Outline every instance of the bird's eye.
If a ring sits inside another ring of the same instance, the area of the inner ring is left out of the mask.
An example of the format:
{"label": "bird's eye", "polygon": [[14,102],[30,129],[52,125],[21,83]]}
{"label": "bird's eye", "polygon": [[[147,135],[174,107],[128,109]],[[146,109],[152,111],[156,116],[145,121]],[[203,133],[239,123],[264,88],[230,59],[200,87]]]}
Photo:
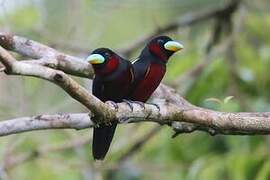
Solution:
{"label": "bird's eye", "polygon": [[159,39],[158,42],[159,44],[163,44],[165,42],[163,40]]}
{"label": "bird's eye", "polygon": [[105,55],[105,57],[108,57],[106,58],[110,57],[110,53],[106,52]]}

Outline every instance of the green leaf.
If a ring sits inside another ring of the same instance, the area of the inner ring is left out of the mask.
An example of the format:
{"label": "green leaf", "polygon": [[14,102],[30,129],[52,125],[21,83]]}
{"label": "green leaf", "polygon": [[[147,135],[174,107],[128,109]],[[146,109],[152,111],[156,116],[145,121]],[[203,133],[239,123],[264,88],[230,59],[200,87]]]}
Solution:
{"label": "green leaf", "polygon": [[227,96],[223,101],[224,104],[228,103],[233,97],[234,99],[234,96]]}
{"label": "green leaf", "polygon": [[210,102],[215,102],[219,104],[222,104],[223,103],[220,99],[216,98],[209,98],[205,99],[205,101]]}

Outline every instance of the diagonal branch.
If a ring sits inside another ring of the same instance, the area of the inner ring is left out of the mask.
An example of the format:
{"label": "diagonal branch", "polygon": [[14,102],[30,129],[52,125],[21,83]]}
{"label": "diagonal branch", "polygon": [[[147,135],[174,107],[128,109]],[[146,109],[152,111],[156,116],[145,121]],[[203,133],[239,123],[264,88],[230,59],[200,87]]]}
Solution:
{"label": "diagonal branch", "polygon": [[120,164],[124,162],[138,151],[142,148],[143,145],[147,142],[155,135],[156,135],[156,133],[160,131],[163,128],[160,126],[156,126],[153,128],[142,137],[139,139],[133,144],[132,145],[126,152],[121,155],[121,157],[117,160],[117,164],[118,163]]}
{"label": "diagonal branch", "polygon": [[[22,37],[2,32],[0,35],[0,46],[4,47],[5,49],[13,51],[25,56],[35,59],[40,59],[40,60],[33,62],[38,64],[61,70],[69,74],[78,76],[83,77],[93,77],[93,71],[90,65],[79,58],[62,53],[52,48],[32,40]],[[129,45],[124,48],[117,50],[122,54],[128,56],[137,49],[154,36],[168,32],[176,30],[181,27],[184,27],[208,20],[215,17],[220,17],[225,16],[228,14],[232,14],[237,8],[241,0],[233,0],[226,4],[221,7],[217,7],[210,10],[208,9],[195,14],[193,13],[189,13],[182,16],[178,19],[167,25],[161,28],[160,28],[149,34],[141,37]],[[44,59],[42,58],[47,57]]]}
{"label": "diagonal branch", "polygon": [[151,38],[160,34],[167,33],[178,29],[181,27],[185,27],[208,20],[212,18],[218,17],[221,16],[226,16],[226,14],[230,14],[236,10],[240,2],[240,0],[231,0],[230,2],[226,4],[221,7],[216,7],[209,10],[209,9],[196,13],[192,12],[193,13],[188,13],[182,16],[178,19],[170,23],[163,27],[156,29],[155,31],[143,36],[139,38],[129,45],[125,46],[126,47],[118,50],[118,51],[127,56],[128,56],[133,52],[139,48],[141,46],[147,41],[151,39]]}
{"label": "diagonal branch", "polygon": [[6,68],[6,74],[17,75],[32,76],[50,81],[56,84],[66,91],[69,95],[81,103],[85,106],[91,111],[92,111],[97,118],[95,120],[100,121],[108,119],[113,119],[115,114],[112,109],[97,98],[91,94],[84,88],[71,78],[61,71],[49,68],[34,64],[29,64],[17,61],[7,52],[4,48],[0,47],[0,60]]}
{"label": "diagonal branch", "polygon": [[25,56],[29,57],[33,59],[39,59],[30,62],[41,65],[50,67],[52,68],[61,70],[69,74],[84,77],[92,77],[93,73],[92,66],[88,63],[79,58],[61,53],[52,48],[32,40],[22,37],[2,32],[0,35],[0,46],[4,47],[5,49],[13,51]]}
{"label": "diagonal branch", "polygon": [[3,169],[7,170],[7,171],[25,162],[41,157],[50,153],[59,152],[60,150],[60,152],[71,149],[73,148],[82,146],[89,143],[91,140],[90,136],[88,134],[87,136],[72,138],[65,142],[60,144],[50,145],[43,145],[34,150],[30,151],[31,152],[20,153],[17,155],[12,153],[7,156],[5,156],[4,160]]}

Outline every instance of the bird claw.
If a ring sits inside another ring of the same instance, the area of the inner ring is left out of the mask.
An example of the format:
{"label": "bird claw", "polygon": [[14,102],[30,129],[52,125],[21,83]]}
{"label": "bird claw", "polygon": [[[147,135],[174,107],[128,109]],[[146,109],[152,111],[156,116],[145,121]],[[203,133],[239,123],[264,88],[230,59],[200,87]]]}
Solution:
{"label": "bird claw", "polygon": [[123,99],[123,102],[127,103],[131,110],[133,111],[133,107],[132,103],[139,105],[142,109],[145,109],[144,103],[139,101],[135,101]]}
{"label": "bird claw", "polygon": [[119,108],[117,104],[118,103],[116,103],[113,101],[109,101],[111,100],[107,101],[106,102],[106,103],[111,104],[114,108],[115,109],[117,110]]}
{"label": "bird claw", "polygon": [[160,108],[157,104],[153,103],[149,103],[149,104],[154,106],[158,109],[159,113],[161,109]]}
{"label": "bird claw", "polygon": [[123,102],[124,102],[128,105],[131,110],[132,112],[133,110],[133,108],[132,101],[124,99],[123,98]]}
{"label": "bird claw", "polygon": [[142,109],[145,109],[145,106],[143,102],[139,101],[130,101],[132,102],[139,105]]}

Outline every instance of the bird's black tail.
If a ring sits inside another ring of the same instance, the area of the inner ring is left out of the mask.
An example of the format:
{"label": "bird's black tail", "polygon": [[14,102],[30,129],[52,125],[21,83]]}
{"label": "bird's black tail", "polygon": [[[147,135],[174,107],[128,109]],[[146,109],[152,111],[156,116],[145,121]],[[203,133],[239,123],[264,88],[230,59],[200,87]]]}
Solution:
{"label": "bird's black tail", "polygon": [[108,126],[102,125],[96,128],[94,128],[93,134],[92,153],[95,160],[103,160],[106,155],[108,151],[112,140],[114,135],[117,124],[117,122],[113,122],[112,125]]}

